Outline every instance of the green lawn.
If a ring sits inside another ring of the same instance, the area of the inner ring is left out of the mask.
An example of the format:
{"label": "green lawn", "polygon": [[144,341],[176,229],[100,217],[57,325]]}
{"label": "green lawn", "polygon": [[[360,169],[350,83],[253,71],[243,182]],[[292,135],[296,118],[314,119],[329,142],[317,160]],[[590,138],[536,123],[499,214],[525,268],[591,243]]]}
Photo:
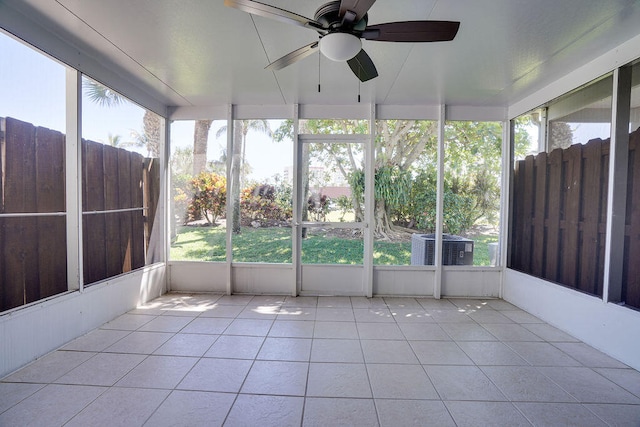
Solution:
{"label": "green lawn", "polygon": [[[239,262],[291,263],[291,229],[286,227],[259,228],[243,227],[241,233],[233,236],[233,260]],[[226,231],[224,227],[181,227],[171,248],[171,260],[226,261],[225,246]],[[302,243],[302,262],[312,264],[362,264],[363,256],[363,240],[310,234]],[[393,242],[375,241],[374,246],[374,265],[409,265],[411,257],[411,242]],[[491,235],[474,236],[474,265],[489,265],[488,243],[497,241],[497,236]]]}

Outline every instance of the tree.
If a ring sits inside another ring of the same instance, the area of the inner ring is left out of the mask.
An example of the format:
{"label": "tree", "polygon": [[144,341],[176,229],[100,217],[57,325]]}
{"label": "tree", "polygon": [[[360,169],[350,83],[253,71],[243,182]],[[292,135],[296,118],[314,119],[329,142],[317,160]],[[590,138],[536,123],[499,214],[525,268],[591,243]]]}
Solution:
{"label": "tree", "polygon": [[[375,236],[383,238],[391,238],[395,233],[390,218],[391,208],[406,202],[410,189],[410,179],[409,170],[416,160],[422,155],[429,144],[435,146],[435,123],[427,121],[403,120],[377,121],[375,155],[375,185],[376,199],[374,215],[375,219]],[[346,181],[350,182],[352,192],[351,199],[357,222],[364,219],[363,203],[364,183],[363,147],[359,144],[330,144],[318,143],[309,145],[309,156],[340,173]],[[368,134],[368,122],[364,120],[307,120],[301,128],[301,133],[324,134]],[[284,123],[285,128],[276,132],[277,138],[292,137],[290,123]],[[309,164],[304,159],[302,164]]]}
{"label": "tree", "polygon": [[197,176],[206,169],[206,165],[208,142],[208,134],[213,120],[196,120],[194,126],[194,134],[193,157],[193,175]]}
{"label": "tree", "polygon": [[[159,147],[161,128],[161,117],[145,108],[143,119],[143,134],[132,131],[133,142],[127,143],[126,146],[145,146],[147,150],[149,157],[159,157]],[[83,82],[83,88],[88,98],[97,104],[104,107],[113,107],[129,103],[129,101],[117,92],[93,80],[85,79]]]}
{"label": "tree", "polygon": [[549,151],[558,148],[567,148],[573,144],[573,130],[569,124],[565,122],[557,121],[549,121],[550,134],[549,139]]}
{"label": "tree", "polygon": [[116,147],[121,146],[122,142],[122,138],[121,135],[113,135],[110,131],[108,134],[108,142],[110,146]]}
{"label": "tree", "polygon": [[[231,163],[231,183],[232,213],[232,232],[238,234],[241,230],[240,205],[240,196],[243,183],[241,178],[243,178],[241,173],[245,168],[246,163],[245,158],[246,138],[250,130],[266,134],[267,136],[272,137],[273,135],[267,120],[261,119],[257,120],[234,120],[234,127],[233,147]],[[216,133],[217,138],[227,132],[227,126],[222,126]]]}
{"label": "tree", "polygon": [[[402,222],[411,193],[412,182],[419,173],[426,173],[435,176],[437,164],[437,122],[412,120],[381,120],[376,122],[375,162],[374,166],[375,198],[374,214],[375,222],[374,234],[379,238],[394,238],[405,231],[396,225]],[[446,124],[445,185],[452,201],[461,201],[455,205],[474,210],[465,214],[465,218],[475,215],[474,219],[489,214],[499,203],[499,182],[502,142],[502,124],[495,122],[450,122]],[[357,220],[361,220],[364,189],[363,154],[359,144],[309,144],[310,156],[342,173],[351,183],[353,205]],[[325,134],[345,134],[368,133],[366,121],[344,120],[307,120],[302,127],[301,133]],[[525,129],[516,129],[516,151],[522,151],[522,145],[529,145]],[[276,130],[276,138],[292,137],[289,123],[286,128]],[[472,205],[467,204],[467,200],[473,200]],[[459,224],[468,224],[466,219]],[[415,219],[409,223],[416,223]]]}
{"label": "tree", "polygon": [[160,116],[146,109],[143,118],[143,133],[144,137],[143,141],[150,157],[160,157],[160,146],[161,120]]}

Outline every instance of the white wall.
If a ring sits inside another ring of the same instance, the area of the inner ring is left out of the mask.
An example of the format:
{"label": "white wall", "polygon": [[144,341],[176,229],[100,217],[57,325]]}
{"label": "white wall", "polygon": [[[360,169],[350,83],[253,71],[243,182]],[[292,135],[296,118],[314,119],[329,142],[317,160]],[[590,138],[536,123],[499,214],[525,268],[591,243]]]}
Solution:
{"label": "white wall", "polygon": [[241,264],[232,264],[232,280],[234,293],[259,294],[268,294],[291,295],[294,291],[293,281],[295,276],[293,268],[291,264],[273,264],[243,263]]}
{"label": "white wall", "polygon": [[640,371],[640,312],[610,303],[606,303],[600,298],[584,294],[507,268],[504,278],[503,299],[519,307],[588,344]]}
{"label": "white wall", "polygon": [[178,292],[203,292],[226,293],[228,268],[226,263],[221,263],[194,261],[169,261],[169,281],[168,290]]}
{"label": "white wall", "polygon": [[493,298],[500,298],[500,291],[501,269],[488,267],[484,268],[478,267],[471,269],[460,267],[451,267],[443,269],[442,273],[441,296],[446,297]]}
{"label": "white wall", "polygon": [[0,378],[36,359],[54,350],[110,320],[134,308],[139,304],[156,298],[165,292],[165,264],[156,264],[105,281],[86,288],[83,292],[73,291],[5,312],[0,317]]}
{"label": "white wall", "polygon": [[398,266],[374,266],[373,275],[373,295],[398,296],[433,296],[434,292],[434,287],[435,267],[418,267],[410,268]]}

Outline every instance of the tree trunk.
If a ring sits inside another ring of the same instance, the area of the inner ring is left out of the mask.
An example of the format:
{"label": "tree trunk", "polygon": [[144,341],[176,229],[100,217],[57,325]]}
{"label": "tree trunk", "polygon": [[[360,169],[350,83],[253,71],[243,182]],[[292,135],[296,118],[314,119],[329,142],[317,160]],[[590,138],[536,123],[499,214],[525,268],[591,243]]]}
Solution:
{"label": "tree trunk", "polygon": [[389,239],[392,232],[391,225],[386,209],[385,199],[380,199],[375,201],[375,222],[374,235],[376,238]]}
{"label": "tree trunk", "polygon": [[146,109],[143,118],[143,130],[146,142],[148,154],[151,157],[159,158],[160,150],[160,141],[161,119],[158,115]]}
{"label": "tree trunk", "polygon": [[231,191],[232,213],[232,232],[236,234],[240,234],[241,228],[240,201],[240,195],[241,191],[240,184],[240,178],[242,155],[243,130],[241,125],[236,121],[233,130],[234,134],[231,164]]}
{"label": "tree trunk", "polygon": [[364,212],[361,204],[359,198],[352,194],[352,201],[354,209],[355,222],[363,222],[364,220]]}
{"label": "tree trunk", "polygon": [[213,120],[199,120],[195,122],[194,133],[193,170],[193,175],[196,176],[206,169],[206,161],[209,131]]}

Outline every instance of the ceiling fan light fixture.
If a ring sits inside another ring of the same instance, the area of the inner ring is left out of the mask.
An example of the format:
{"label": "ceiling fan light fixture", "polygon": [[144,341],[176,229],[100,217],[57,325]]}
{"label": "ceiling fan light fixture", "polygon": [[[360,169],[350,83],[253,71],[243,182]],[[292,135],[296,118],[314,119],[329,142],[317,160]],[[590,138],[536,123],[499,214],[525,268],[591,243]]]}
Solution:
{"label": "ceiling fan light fixture", "polygon": [[334,61],[346,61],[354,57],[362,48],[362,43],[359,37],[349,33],[335,32],[326,35],[320,39],[319,46],[320,50],[324,56]]}

